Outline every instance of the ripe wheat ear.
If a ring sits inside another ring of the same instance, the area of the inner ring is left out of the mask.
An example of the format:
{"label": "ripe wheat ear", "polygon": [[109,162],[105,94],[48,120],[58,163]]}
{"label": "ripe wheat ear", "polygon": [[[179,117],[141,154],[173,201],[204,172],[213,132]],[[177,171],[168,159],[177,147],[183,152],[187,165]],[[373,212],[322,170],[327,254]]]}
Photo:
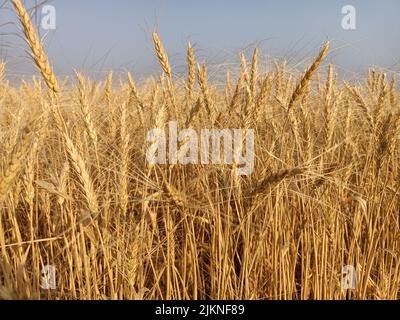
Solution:
{"label": "ripe wheat ear", "polygon": [[4,76],[5,68],[5,63],[2,61],[0,61],[0,82],[2,82]]}
{"label": "ripe wheat ear", "polygon": [[47,56],[43,48],[42,42],[40,41],[37,33],[25,8],[19,0],[12,0],[13,5],[17,13],[19,19],[22,26],[26,41],[30,47],[32,52],[32,57],[37,67],[41,73],[49,89],[56,93],[60,92],[58,83],[56,77],[50,64]]}
{"label": "ripe wheat ear", "polygon": [[326,42],[323,46],[319,54],[316,58],[313,63],[307,70],[299,83],[293,93],[288,105],[288,110],[290,110],[299,99],[301,99],[307,88],[307,86],[312,77],[328,54],[330,46],[330,42]]}

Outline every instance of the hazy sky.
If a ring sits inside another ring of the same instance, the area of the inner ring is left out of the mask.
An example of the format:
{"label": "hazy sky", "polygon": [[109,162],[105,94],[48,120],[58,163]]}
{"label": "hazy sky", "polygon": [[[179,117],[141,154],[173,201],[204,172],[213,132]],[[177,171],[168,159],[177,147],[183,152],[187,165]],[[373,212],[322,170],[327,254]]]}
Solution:
{"label": "hazy sky", "polygon": [[[199,60],[215,65],[236,63],[239,50],[258,44],[266,55],[290,60],[293,65],[316,53],[322,42],[327,38],[331,40],[333,49],[330,59],[345,72],[357,72],[369,65],[377,65],[398,72],[400,68],[400,0],[281,0],[277,1],[267,0],[205,0],[199,1],[185,0],[152,0],[148,1],[124,0],[105,1],[101,0],[56,0],[50,2],[56,9],[57,29],[48,32],[45,42],[51,60],[58,74],[69,74],[74,67],[89,73],[101,75],[109,69],[130,70],[139,76],[148,73],[158,72],[151,40],[151,32],[157,28],[169,54],[174,71],[177,75],[184,70],[186,43],[190,40],[195,46]],[[0,11],[0,46],[0,56],[8,62],[8,67],[15,77],[31,74],[30,63],[24,50],[25,46],[15,34],[19,29],[19,25],[6,23],[16,21],[9,2]],[[341,8],[349,4],[356,8],[357,26],[356,31],[345,31],[341,25],[342,15]],[[27,7],[33,7],[35,0],[26,0]],[[47,32],[41,30],[42,36]]]}

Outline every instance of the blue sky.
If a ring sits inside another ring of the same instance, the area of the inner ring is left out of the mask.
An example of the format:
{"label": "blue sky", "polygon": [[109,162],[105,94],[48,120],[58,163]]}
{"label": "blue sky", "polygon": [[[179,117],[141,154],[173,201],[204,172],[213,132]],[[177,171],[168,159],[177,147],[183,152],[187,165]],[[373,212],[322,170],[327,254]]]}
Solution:
{"label": "blue sky", "polygon": [[[345,73],[357,72],[372,64],[398,72],[400,68],[400,0],[283,0],[277,1],[263,0],[213,0],[194,1],[190,0],[152,0],[148,1],[126,0],[55,0],[50,2],[57,10],[57,29],[48,33],[45,41],[48,52],[58,74],[70,74],[73,67],[99,77],[111,69],[122,71],[129,70],[140,76],[158,72],[151,40],[151,31],[158,29],[169,55],[175,74],[179,75],[184,69],[186,44],[190,40],[195,46],[199,60],[217,66],[235,64],[241,50],[259,45],[265,55],[282,59],[287,58],[294,67],[305,58],[314,55],[323,41],[327,38],[331,40],[333,49],[330,59]],[[18,29],[18,25],[0,26],[0,56],[6,60],[14,76],[30,75],[32,70],[24,50],[24,43],[14,34]],[[342,15],[341,8],[349,3],[357,9],[357,30],[345,31],[341,26]],[[17,22],[9,4],[6,9],[0,9],[0,25],[8,22]],[[27,7],[33,7],[35,0],[26,0]]]}

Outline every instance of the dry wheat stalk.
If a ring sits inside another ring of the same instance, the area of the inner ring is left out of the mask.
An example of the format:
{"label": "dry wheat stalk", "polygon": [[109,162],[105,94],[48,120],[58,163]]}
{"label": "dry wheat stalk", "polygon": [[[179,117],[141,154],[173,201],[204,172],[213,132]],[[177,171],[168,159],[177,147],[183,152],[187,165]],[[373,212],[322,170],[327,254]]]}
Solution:
{"label": "dry wheat stalk", "polygon": [[324,127],[325,135],[325,146],[327,150],[330,146],[331,142],[334,128],[334,123],[333,110],[337,97],[334,96],[334,87],[333,89],[334,75],[333,66],[329,63],[328,70],[328,74],[325,89],[325,102],[324,106],[325,120],[325,129]]}
{"label": "dry wheat stalk", "polygon": [[209,94],[207,80],[207,72],[206,65],[201,66],[203,67],[198,66],[198,73],[197,71],[199,85],[202,93],[202,96],[205,108],[208,114],[212,117],[211,102],[211,100]]}
{"label": "dry wheat stalk", "polygon": [[368,122],[370,129],[374,128],[374,121],[370,113],[370,111],[364,99],[358,89],[354,87],[352,87],[346,82],[344,82],[346,89],[350,92],[352,96],[355,100],[357,104],[361,107],[362,111]]}
{"label": "dry wheat stalk", "polygon": [[121,159],[120,172],[120,181],[119,192],[121,204],[121,210],[123,215],[125,215],[127,211],[128,202],[129,198],[128,193],[128,185],[129,165],[130,143],[130,134],[128,133],[127,122],[127,111],[126,104],[122,104],[121,111],[121,117],[120,140],[120,155]]}
{"label": "dry wheat stalk", "polygon": [[390,104],[393,109],[395,108],[396,104],[396,76],[393,76],[391,80],[389,92],[390,96]]}
{"label": "dry wheat stalk", "polygon": [[130,89],[130,98],[128,104],[129,105],[131,104],[131,100],[135,100],[138,106],[138,111],[140,122],[143,126],[144,122],[144,106],[143,102],[140,97],[135,83],[131,74],[131,73],[128,72],[128,81]]}
{"label": "dry wheat stalk", "polygon": [[329,51],[329,42],[326,42],[323,46],[319,54],[316,58],[313,63],[307,70],[294,91],[288,105],[287,109],[290,110],[299,99],[301,99],[312,77],[322,62],[326,57]]}
{"label": "dry wheat stalk", "polygon": [[164,129],[168,121],[168,114],[167,109],[164,102],[160,106],[155,119],[155,124],[156,128]]}
{"label": "dry wheat stalk", "polygon": [[79,73],[77,71],[76,75],[79,83],[78,91],[79,89],[79,99],[81,111],[87,132],[91,140],[97,155],[98,143],[97,134],[94,123],[92,119],[91,112],[89,106],[89,100],[86,94],[86,89],[85,80],[83,76]]}
{"label": "dry wheat stalk", "polygon": [[185,123],[186,125],[186,127],[192,127],[194,120],[195,122],[196,117],[199,113],[201,109],[201,105],[202,105],[200,100],[202,100],[199,97],[190,110]]}
{"label": "dry wheat stalk", "polygon": [[35,163],[35,161],[37,154],[39,143],[38,139],[35,139],[27,158],[27,162],[25,166],[25,172],[23,177],[24,189],[24,196],[25,200],[29,206],[30,210],[33,210],[34,202],[35,189],[34,188]]}
{"label": "dry wheat stalk", "polygon": [[113,89],[113,73],[114,72],[110,71],[107,76],[106,84],[105,85],[105,98],[108,106],[111,106]]}
{"label": "dry wheat stalk", "polygon": [[276,94],[278,98],[283,99],[283,98],[285,94],[285,90],[286,72],[286,66],[287,62],[285,61],[284,61],[281,68],[280,68],[278,63],[276,62],[275,61],[276,78],[275,76],[276,82]]}
{"label": "dry wheat stalk", "polygon": [[229,69],[226,74],[226,80],[224,92],[225,94],[225,104],[228,108],[229,104],[230,98],[232,90],[232,82],[231,77]]}
{"label": "dry wheat stalk", "polygon": [[259,52],[258,48],[255,48],[253,54],[252,61],[252,65],[250,79],[250,91],[252,95],[253,98],[255,98],[256,92],[256,87],[258,79],[258,56]]}
{"label": "dry wheat stalk", "polygon": [[234,93],[231,100],[229,107],[229,112],[232,112],[236,110],[236,106],[239,105],[242,90],[243,86],[244,76],[245,75],[241,74],[237,82]]}
{"label": "dry wheat stalk", "polygon": [[167,77],[167,88],[169,97],[173,108],[175,112],[175,116],[177,120],[181,117],[180,110],[179,110],[175,100],[175,95],[173,86],[172,81],[172,74],[171,67],[169,63],[168,57],[159,36],[156,32],[153,32],[153,40],[157,57],[160,64],[163,70]]}
{"label": "dry wheat stalk", "polygon": [[39,39],[36,31],[26,10],[20,1],[21,0],[12,0],[13,5],[16,10],[23,29],[26,40],[32,51],[32,57],[35,63],[42,75],[48,87],[55,93],[59,93],[59,86],[55,75],[52,68],[49,63],[48,58],[43,48],[42,42]]}
{"label": "dry wheat stalk", "polygon": [[253,95],[248,86],[246,86],[246,100],[244,114],[245,115],[244,122],[244,127],[247,128],[251,128],[256,119],[256,106],[255,102],[253,98]]}
{"label": "dry wheat stalk", "polygon": [[259,94],[257,98],[257,102],[256,113],[257,113],[256,118],[259,119],[261,118],[263,113],[265,109],[266,104],[272,89],[273,79],[273,74],[269,73],[265,78],[261,86],[261,88]]}
{"label": "dry wheat stalk", "polygon": [[179,191],[172,185],[166,180],[165,181],[165,190],[166,192],[177,206],[180,207],[187,208],[188,206],[188,202],[187,198],[183,193]]}
{"label": "dry wheat stalk", "polygon": [[155,111],[155,103],[157,100],[158,95],[159,91],[159,87],[160,87],[158,82],[154,80],[153,82],[153,86],[151,92],[150,104],[151,110]]}
{"label": "dry wheat stalk", "polygon": [[69,155],[72,165],[76,172],[81,184],[81,188],[87,202],[88,208],[91,214],[97,214],[99,210],[98,202],[94,187],[88,170],[85,163],[84,159],[82,158],[74,144],[68,135],[64,135],[65,145]]}
{"label": "dry wheat stalk", "polygon": [[250,81],[249,76],[247,64],[246,58],[243,52],[242,52],[240,56],[241,66],[241,74],[243,75],[243,79],[248,86]]}
{"label": "dry wheat stalk", "polygon": [[[67,189],[66,191],[69,174],[70,168],[68,160],[66,161],[65,161],[63,165],[57,180],[57,190],[62,194],[67,194]],[[58,196],[58,198],[57,202],[58,202],[60,206],[64,204],[65,198],[61,196]]]}
{"label": "dry wheat stalk", "polygon": [[388,97],[387,82],[387,75],[384,73],[381,74],[380,85],[380,93],[378,97],[378,100],[375,112],[375,123],[377,126],[381,124],[384,115],[385,107],[385,102],[387,95]]}
{"label": "dry wheat stalk", "polygon": [[18,175],[22,169],[24,165],[25,160],[31,147],[31,130],[27,127],[23,127],[20,131],[14,147],[13,148],[10,154],[6,165],[1,174],[0,183],[0,205],[4,202]]}
{"label": "dry wheat stalk", "polygon": [[333,93],[334,74],[334,73],[332,64],[329,64],[328,67],[328,72],[327,79],[325,87],[325,94],[326,104],[328,104],[329,105],[331,101]]}
{"label": "dry wheat stalk", "polygon": [[57,127],[60,132],[66,132],[66,125],[58,105],[58,94],[60,90],[57,79],[50,64],[42,44],[26,10],[19,0],[12,0],[15,9],[24,31],[25,39],[30,47],[32,52],[31,56],[45,81],[47,86],[50,90],[50,99],[53,106],[49,111],[53,116]]}
{"label": "dry wheat stalk", "polygon": [[171,80],[172,78],[171,66],[170,66],[167,55],[164,48],[159,36],[156,32],[153,32],[153,38],[155,49],[157,56],[159,62],[163,70],[169,79]]}
{"label": "dry wheat stalk", "polygon": [[0,60],[0,84],[3,80],[5,71],[5,64],[4,62]]}
{"label": "dry wheat stalk", "polygon": [[187,94],[189,102],[191,101],[195,84],[196,73],[195,68],[196,62],[193,47],[192,48],[190,41],[188,45],[187,55],[188,75],[186,87],[187,89]]}
{"label": "dry wheat stalk", "polygon": [[368,89],[371,95],[373,94],[373,89],[375,81],[375,70],[371,69],[368,69],[367,83]]}
{"label": "dry wheat stalk", "polygon": [[271,173],[267,177],[263,178],[257,182],[256,186],[254,187],[250,193],[250,196],[253,197],[257,196],[259,194],[264,192],[269,188],[279,183],[285,179],[294,177],[304,173],[304,169],[294,168],[292,169],[283,169],[279,171]]}

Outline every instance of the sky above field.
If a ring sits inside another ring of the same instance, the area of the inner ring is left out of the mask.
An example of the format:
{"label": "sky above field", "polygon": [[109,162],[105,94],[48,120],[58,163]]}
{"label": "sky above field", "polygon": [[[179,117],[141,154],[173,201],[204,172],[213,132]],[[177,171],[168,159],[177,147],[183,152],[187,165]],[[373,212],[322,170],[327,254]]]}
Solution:
{"label": "sky above field", "polygon": [[[158,72],[151,39],[151,31],[158,30],[170,57],[175,74],[179,76],[184,70],[186,45],[189,40],[193,43],[199,60],[216,67],[236,66],[239,52],[247,48],[248,55],[257,44],[266,56],[281,59],[287,59],[294,68],[307,57],[314,56],[324,39],[330,39],[333,48],[329,59],[345,73],[358,72],[370,65],[377,65],[396,72],[400,71],[400,1],[396,0],[337,0],[282,0],[278,1],[260,0],[241,1],[235,0],[203,1],[153,0],[140,1],[130,0],[115,0],[111,1],[95,0],[57,0],[48,2],[56,9],[56,29],[47,31],[40,28],[41,35],[46,35],[45,42],[46,48],[58,74],[70,74],[74,67],[95,76],[102,76],[110,69],[121,71],[129,70],[140,76]],[[9,2],[0,11],[0,57],[8,62],[9,73],[16,77],[31,75],[30,62],[24,50],[25,46],[15,33],[20,31]],[[346,5],[352,5],[356,10],[356,30],[345,30],[342,26],[342,8]],[[26,0],[26,4],[29,9],[35,4],[35,0]],[[34,20],[39,23],[43,17],[39,12]]]}

